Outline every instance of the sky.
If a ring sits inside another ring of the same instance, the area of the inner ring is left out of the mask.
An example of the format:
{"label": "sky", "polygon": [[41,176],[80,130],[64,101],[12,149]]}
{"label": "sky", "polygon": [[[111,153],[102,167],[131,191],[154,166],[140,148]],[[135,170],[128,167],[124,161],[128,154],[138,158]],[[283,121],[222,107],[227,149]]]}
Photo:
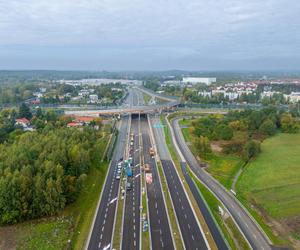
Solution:
{"label": "sky", "polygon": [[300,70],[300,0],[294,0],[50,0],[0,0],[0,69],[46,69],[69,70],[165,70],[172,69],[195,70]]}

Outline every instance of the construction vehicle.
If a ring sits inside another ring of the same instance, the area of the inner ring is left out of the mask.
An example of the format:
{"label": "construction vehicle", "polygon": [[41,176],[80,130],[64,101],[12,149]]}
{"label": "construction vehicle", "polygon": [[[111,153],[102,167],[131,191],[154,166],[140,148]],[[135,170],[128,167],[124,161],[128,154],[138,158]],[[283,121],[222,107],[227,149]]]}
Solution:
{"label": "construction vehicle", "polygon": [[144,167],[145,174],[146,173],[151,173],[151,166],[149,164],[145,164]]}
{"label": "construction vehicle", "polygon": [[153,148],[151,147],[149,150],[150,156],[152,156],[152,158],[155,154],[155,152]]}

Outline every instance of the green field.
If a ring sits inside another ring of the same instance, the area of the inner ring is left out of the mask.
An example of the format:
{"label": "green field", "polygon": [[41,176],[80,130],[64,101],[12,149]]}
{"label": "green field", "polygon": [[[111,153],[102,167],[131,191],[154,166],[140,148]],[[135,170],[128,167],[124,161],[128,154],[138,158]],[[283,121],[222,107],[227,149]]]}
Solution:
{"label": "green field", "polygon": [[[231,189],[232,182],[239,169],[243,166],[244,162],[241,158],[235,155],[228,155],[221,153],[216,152],[211,155],[208,159],[204,161],[210,165],[207,169],[208,172],[223,185],[228,189]],[[186,142],[190,142],[189,146],[191,150],[195,155],[195,151],[193,147],[192,140],[193,136],[190,131],[190,128],[184,127],[181,129]],[[191,126],[191,120],[185,119],[187,120],[180,120],[179,123],[182,126]]]}
{"label": "green field", "polygon": [[243,165],[245,161],[242,161],[240,157],[233,155],[218,154],[216,153],[208,160],[207,161],[210,167],[206,170],[225,187],[231,190],[232,182],[236,174]]}
{"label": "green field", "polygon": [[300,210],[300,134],[279,134],[262,142],[262,153],[252,162],[248,165],[238,180],[236,187],[240,198],[246,200],[252,204],[256,205],[261,208],[272,218],[288,227],[292,231],[297,230],[299,236],[299,228],[300,222],[299,218]]}

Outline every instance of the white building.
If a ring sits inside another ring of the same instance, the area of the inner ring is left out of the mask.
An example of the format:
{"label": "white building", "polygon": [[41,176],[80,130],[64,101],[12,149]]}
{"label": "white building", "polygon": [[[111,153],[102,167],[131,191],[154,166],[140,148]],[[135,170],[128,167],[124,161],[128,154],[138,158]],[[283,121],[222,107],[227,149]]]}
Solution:
{"label": "white building", "polygon": [[199,83],[203,83],[207,85],[211,85],[209,84],[216,82],[216,78],[210,78],[212,77],[207,78],[203,77],[183,77],[182,83],[186,84],[190,84],[193,85]]}
{"label": "white building", "polygon": [[227,96],[230,101],[236,100],[239,96],[238,93],[234,92],[226,92],[224,95],[226,98]]}
{"label": "white building", "polygon": [[90,95],[89,96],[90,102],[93,103],[99,102],[98,101],[98,95],[94,94]]}
{"label": "white building", "polygon": [[289,95],[284,95],[284,97],[292,103],[296,103],[300,101],[300,92],[293,92]]}

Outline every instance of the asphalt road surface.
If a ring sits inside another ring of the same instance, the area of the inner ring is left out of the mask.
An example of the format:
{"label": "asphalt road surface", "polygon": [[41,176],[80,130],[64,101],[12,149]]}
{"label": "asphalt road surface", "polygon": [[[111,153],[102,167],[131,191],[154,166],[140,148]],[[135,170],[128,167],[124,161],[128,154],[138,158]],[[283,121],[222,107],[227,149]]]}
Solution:
{"label": "asphalt road surface", "polygon": [[229,211],[249,242],[253,249],[262,249],[264,250],[271,249],[269,242],[265,235],[259,228],[257,224],[253,221],[245,210],[241,206],[233,196],[226,191],[224,187],[223,187],[206,172],[200,166],[198,162],[193,155],[185,142],[180,127],[178,123],[178,119],[172,120],[172,126],[174,130],[175,138],[180,149],[189,166],[199,179],[208,186],[211,191],[218,197]]}
{"label": "asphalt road surface", "polygon": [[179,225],[181,233],[184,243],[186,249],[208,249],[206,241],[204,236],[203,236],[196,218],[191,207],[184,189],[172,161],[171,160],[165,140],[163,129],[160,125],[159,119],[155,119],[153,122],[153,130],[157,148],[159,153],[164,173],[166,177],[167,183],[170,193]]}
{"label": "asphalt road surface", "polygon": [[150,221],[150,231],[151,235],[152,249],[174,249],[174,246],[168,218],[165,204],[160,181],[156,164],[155,158],[150,156],[149,150],[152,146],[149,134],[150,134],[148,122],[147,118],[145,116],[141,118],[141,129],[142,135],[143,149],[144,163],[151,166],[152,179],[152,183],[146,184],[147,189],[148,205]]}
{"label": "asphalt road surface", "polygon": [[91,237],[89,242],[88,249],[94,250],[95,249],[103,249],[111,245],[113,229],[115,216],[116,204],[116,200],[118,195],[119,185],[120,181],[115,179],[118,160],[123,157],[127,132],[129,117],[123,117],[120,123],[119,135],[117,140],[116,147],[114,151],[111,163],[109,168],[107,177],[103,187],[104,188],[101,199],[98,209],[95,222],[93,226]]}
{"label": "asphalt road surface", "polygon": [[134,145],[130,147],[131,153],[133,160],[132,168],[133,176],[126,179],[131,183],[132,189],[127,191],[126,192],[123,222],[122,248],[122,249],[127,250],[140,249],[140,208],[141,202],[140,197],[141,193],[140,176],[140,163],[139,126],[139,117],[135,116],[132,116],[131,127],[131,133],[134,134]]}

